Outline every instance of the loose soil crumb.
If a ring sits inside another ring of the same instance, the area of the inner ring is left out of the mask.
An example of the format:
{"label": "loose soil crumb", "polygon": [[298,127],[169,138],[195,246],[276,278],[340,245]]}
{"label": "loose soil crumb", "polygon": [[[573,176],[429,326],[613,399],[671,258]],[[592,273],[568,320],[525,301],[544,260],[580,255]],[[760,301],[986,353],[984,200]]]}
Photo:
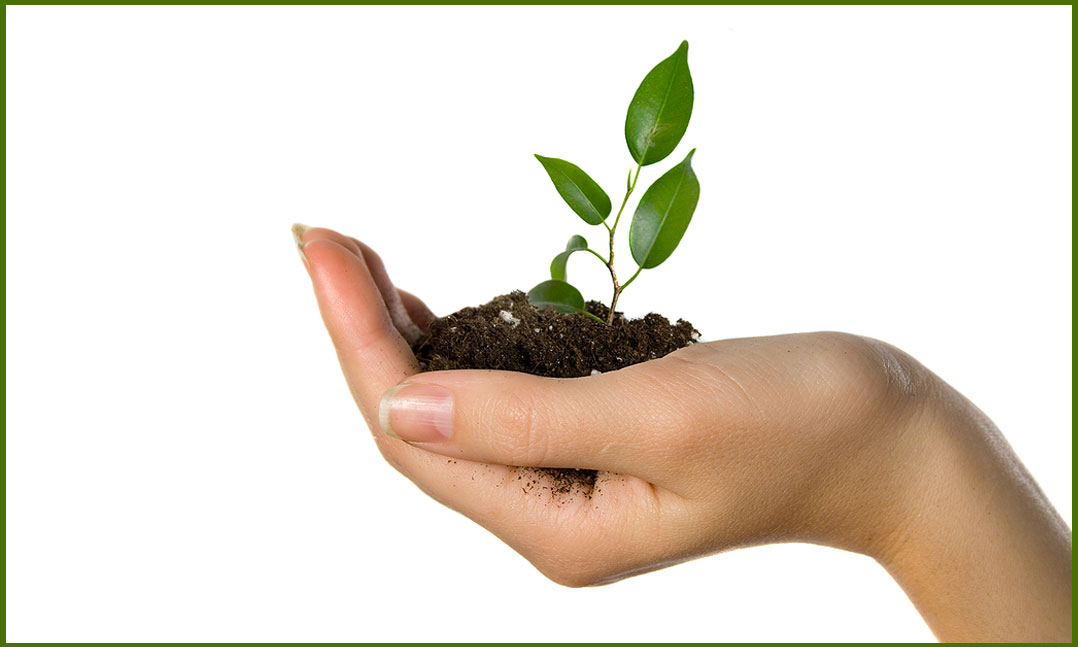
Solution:
{"label": "loose soil crumb", "polygon": [[519,467],[517,480],[522,482],[521,488],[526,494],[535,491],[546,491],[561,502],[572,502],[570,495],[577,494],[590,501],[595,490],[598,474],[596,470],[573,468],[547,468]]}
{"label": "loose soil crumb", "polygon": [[[672,324],[663,316],[651,313],[640,319],[627,319],[618,311],[611,327],[580,314],[564,315],[549,307],[540,311],[529,303],[524,292],[515,291],[477,307],[469,307],[434,321],[413,348],[422,370],[481,369],[511,370],[549,377],[583,377],[615,370],[663,356],[696,342],[700,334],[683,318]],[[590,499],[596,484],[597,472],[593,470],[520,468],[520,481],[525,492],[549,490],[551,495],[562,499],[575,493]],[[605,322],[610,309],[596,301],[589,301],[585,308]]]}

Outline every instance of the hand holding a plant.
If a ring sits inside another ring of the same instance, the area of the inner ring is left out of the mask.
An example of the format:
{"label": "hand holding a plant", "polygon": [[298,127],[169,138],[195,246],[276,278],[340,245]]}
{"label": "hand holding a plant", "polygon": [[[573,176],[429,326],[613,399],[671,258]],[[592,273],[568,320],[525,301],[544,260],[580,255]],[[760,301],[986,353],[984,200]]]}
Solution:
{"label": "hand holding a plant", "polygon": [[[407,339],[434,318],[419,299],[394,287],[376,253],[357,241],[326,229],[300,229],[297,234],[321,312],[354,397],[385,459],[427,493],[491,530],[554,581],[573,586],[600,584],[733,548],[784,541],[820,543],[873,556],[900,582],[938,637],[945,640],[1069,640],[1071,599],[1070,533],[992,423],[962,396],[908,355],[882,342],[840,333],[815,333],[696,344],[656,360],[588,378],[554,379],[501,371],[441,371],[421,374]],[[559,500],[522,489],[520,466],[600,469],[592,495]]]}

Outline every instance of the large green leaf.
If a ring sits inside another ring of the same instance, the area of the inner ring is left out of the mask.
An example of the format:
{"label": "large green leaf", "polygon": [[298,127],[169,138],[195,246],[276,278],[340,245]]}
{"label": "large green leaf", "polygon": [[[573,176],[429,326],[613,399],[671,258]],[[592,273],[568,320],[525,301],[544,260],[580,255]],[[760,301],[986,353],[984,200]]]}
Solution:
{"label": "large green leaf", "polygon": [[562,159],[545,157],[536,154],[535,156],[544,167],[554,184],[558,192],[573,210],[588,224],[600,225],[611,212],[611,201],[601,187],[576,165]]}
{"label": "large green leaf", "polygon": [[585,301],[582,295],[575,287],[564,281],[552,279],[542,282],[531,289],[527,295],[528,300],[536,307],[540,309],[551,306],[561,313],[577,313],[584,312]]}
{"label": "large green leaf", "polygon": [[694,94],[692,81],[687,61],[688,42],[684,40],[675,53],[661,62],[650,71],[639,86],[629,106],[625,127],[625,136],[631,155],[639,164],[647,165],[660,161],[673,152],[687,129],[692,110]]}
{"label": "large green leaf", "polygon": [[565,251],[560,253],[554,257],[550,266],[551,278],[566,281],[566,265],[569,258],[574,252],[587,250],[587,241],[582,237],[578,235],[574,235],[568,242]]}
{"label": "large green leaf", "polygon": [[684,160],[655,181],[647,190],[641,199],[634,214],[629,234],[630,251],[637,264],[646,269],[656,267],[668,258],[675,249],[685,233],[697,204],[699,195],[699,182],[691,166],[691,159],[695,152],[694,148]]}

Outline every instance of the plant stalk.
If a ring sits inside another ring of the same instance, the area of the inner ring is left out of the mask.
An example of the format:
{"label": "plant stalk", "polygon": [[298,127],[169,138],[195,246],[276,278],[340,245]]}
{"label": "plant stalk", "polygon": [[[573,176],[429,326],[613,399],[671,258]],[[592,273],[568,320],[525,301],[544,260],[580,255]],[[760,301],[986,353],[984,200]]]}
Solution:
{"label": "plant stalk", "polygon": [[613,295],[606,323],[612,326],[614,318],[616,305],[621,293],[632,279],[623,286],[619,284],[614,264],[614,237],[616,229],[628,200],[636,185],[642,165],[640,162],[637,167],[631,182],[627,186],[627,190],[615,219],[613,226],[609,228],[609,256],[606,263],[612,278],[613,286]]}

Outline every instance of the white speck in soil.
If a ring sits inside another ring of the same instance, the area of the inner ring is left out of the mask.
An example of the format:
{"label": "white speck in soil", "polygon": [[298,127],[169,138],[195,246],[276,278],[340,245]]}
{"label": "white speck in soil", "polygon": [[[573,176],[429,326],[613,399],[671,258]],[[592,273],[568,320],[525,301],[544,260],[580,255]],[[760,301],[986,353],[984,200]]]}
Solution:
{"label": "white speck in soil", "polygon": [[502,309],[499,313],[499,318],[514,328],[520,323],[520,319],[514,317],[512,313]]}
{"label": "white speck in soil", "polygon": [[534,329],[533,329],[535,333],[539,333],[540,331],[540,329],[536,328]]}
{"label": "white speck in soil", "polygon": [[590,375],[594,376],[595,375],[600,375],[602,372],[596,369],[592,369],[590,373]]}

